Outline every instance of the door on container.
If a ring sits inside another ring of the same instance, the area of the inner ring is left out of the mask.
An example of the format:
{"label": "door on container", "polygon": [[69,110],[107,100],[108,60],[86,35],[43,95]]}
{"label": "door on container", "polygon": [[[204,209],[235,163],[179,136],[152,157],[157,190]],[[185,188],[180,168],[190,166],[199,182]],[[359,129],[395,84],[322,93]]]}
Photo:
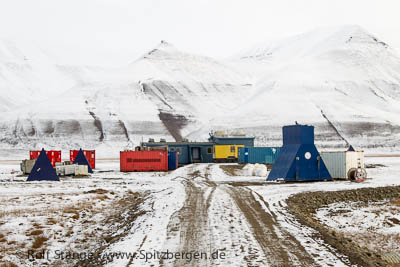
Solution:
{"label": "door on container", "polygon": [[244,150],[244,163],[248,163],[249,161],[249,149],[248,148],[244,148],[242,151]]}
{"label": "door on container", "polygon": [[191,148],[192,160],[194,162],[200,162],[201,158],[200,157],[200,147],[193,147]]}

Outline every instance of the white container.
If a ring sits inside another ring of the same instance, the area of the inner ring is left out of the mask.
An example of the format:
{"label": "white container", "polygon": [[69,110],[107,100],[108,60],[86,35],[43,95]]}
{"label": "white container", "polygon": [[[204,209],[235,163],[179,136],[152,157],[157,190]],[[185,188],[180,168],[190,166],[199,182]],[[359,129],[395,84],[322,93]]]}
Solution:
{"label": "white container", "polygon": [[32,169],[33,169],[35,162],[36,164],[36,159],[31,159],[33,160],[23,160],[21,164],[20,165],[21,171],[25,174],[30,174]]}
{"label": "white container", "polygon": [[364,157],[364,151],[338,151],[334,152],[320,152],[321,157],[327,168],[332,178],[343,179],[350,179],[350,169],[358,169],[360,168],[365,170]]}
{"label": "white container", "polygon": [[64,176],[65,174],[65,169],[63,165],[57,165],[55,166],[56,174],[59,176]]}
{"label": "white container", "polygon": [[65,175],[75,175],[77,167],[75,167],[79,165],[64,165]]}
{"label": "white container", "polygon": [[88,166],[86,165],[80,165],[75,164],[71,165],[62,165],[56,166],[56,172],[58,176],[66,176],[70,175],[79,176],[88,176]]}
{"label": "white container", "polygon": [[78,175],[81,176],[88,176],[88,166],[86,165],[76,165],[78,166],[76,170],[75,171],[75,175],[78,176]]}

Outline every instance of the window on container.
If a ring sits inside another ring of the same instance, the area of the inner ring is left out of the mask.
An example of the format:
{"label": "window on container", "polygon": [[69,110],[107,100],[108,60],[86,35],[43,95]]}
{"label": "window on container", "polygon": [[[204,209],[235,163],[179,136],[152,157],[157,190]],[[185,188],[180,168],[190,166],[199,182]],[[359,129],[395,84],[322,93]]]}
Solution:
{"label": "window on container", "polygon": [[207,152],[208,154],[212,154],[213,153],[212,148],[213,147],[209,147],[208,149],[207,147]]}
{"label": "window on container", "polygon": [[172,147],[171,146],[170,151],[175,151],[175,149],[176,148]]}
{"label": "window on container", "polygon": [[230,148],[230,152],[235,152],[235,146],[231,146]]}

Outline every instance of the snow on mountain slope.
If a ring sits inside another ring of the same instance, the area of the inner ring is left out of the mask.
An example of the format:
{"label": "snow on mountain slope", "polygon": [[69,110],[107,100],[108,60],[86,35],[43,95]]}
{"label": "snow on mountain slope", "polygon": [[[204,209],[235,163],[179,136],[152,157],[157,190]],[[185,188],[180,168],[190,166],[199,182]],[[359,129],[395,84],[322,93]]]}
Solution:
{"label": "snow on mountain slope", "polygon": [[179,51],[171,45],[163,41],[157,48],[151,51],[132,64],[130,71],[133,73],[141,73],[133,76],[140,81],[144,91],[158,106],[163,111],[193,116],[200,118],[212,115],[216,112],[220,112],[228,110],[243,102],[243,97],[247,95],[251,90],[251,86],[247,80],[248,78],[232,68],[210,58],[188,54]]}
{"label": "snow on mountain slope", "polygon": [[220,61],[179,51],[170,44],[164,42],[127,66],[114,69],[106,69],[56,65],[43,54],[28,46],[25,53],[6,45],[0,45],[0,87],[1,93],[0,146],[4,148],[37,148],[44,147],[66,148],[80,146],[98,148],[114,152],[148,138],[206,140],[211,129],[243,129],[249,134],[256,135],[256,143],[260,145],[281,145],[281,126],[296,122],[316,125],[316,140],[318,145],[325,148],[344,147],[349,144],[361,148],[385,151],[396,150],[400,139],[400,57],[386,44],[357,26],[345,26],[322,29],[262,45],[241,53],[230,60]]}
{"label": "snow on mountain slope", "polygon": [[39,101],[19,107],[7,112],[0,123],[0,140],[5,145],[37,147],[43,144],[62,147],[75,146],[95,147],[102,144],[123,148],[127,145],[137,144],[143,138],[154,138],[181,139],[184,134],[206,123],[215,115],[231,110],[244,101],[245,97],[250,93],[252,86],[246,83],[246,77],[234,69],[207,57],[197,56],[181,52],[166,42],[161,42],[161,44],[128,66],[106,71],[93,69],[86,71],[81,68],[74,69],[70,66],[59,66],[60,70],[66,72],[77,81],[76,85],[53,96],[46,97]]}
{"label": "snow on mountain slope", "polygon": [[[318,30],[254,48],[240,54],[233,59],[233,63],[253,74],[255,90],[253,95],[242,105],[228,116],[221,116],[212,122],[211,128],[244,128],[258,137],[259,144],[280,144],[281,126],[297,122],[316,125],[317,140],[321,146],[330,147],[345,146],[349,143],[364,148],[387,148],[395,150],[400,138],[400,57],[386,44],[357,26],[345,26]],[[194,135],[206,137],[206,131]]]}
{"label": "snow on mountain slope", "polygon": [[59,70],[57,65],[49,58],[37,47],[33,44],[25,44],[10,42],[11,41],[0,40],[0,111],[10,110],[16,107],[47,97],[51,97],[64,90],[72,86],[77,83],[68,75]]}
{"label": "snow on mountain slope", "polygon": [[[127,107],[135,113],[134,120],[142,121],[137,128],[153,129],[162,128],[162,136],[166,132],[156,115],[157,126],[153,126],[151,120],[144,122],[135,116],[140,116],[145,120],[154,115],[146,109],[137,107],[146,104],[134,95],[134,91],[129,84],[123,86],[115,85],[108,87],[102,82],[109,71],[99,68],[80,66],[70,66],[60,65],[40,49],[33,44],[24,44],[7,41],[0,41],[0,142],[2,148],[50,148],[62,148],[70,145],[94,147],[98,145],[101,140],[115,132],[120,135],[122,140],[130,140],[126,133],[130,125],[124,125],[112,110],[114,105],[118,111]],[[124,94],[134,96],[132,102],[125,101]],[[102,125],[100,117],[108,117]],[[107,94],[104,88],[110,89]],[[119,93],[114,95],[111,91]],[[143,114],[140,110],[148,113]],[[112,104],[107,102],[113,100]]]}
{"label": "snow on mountain slope", "polygon": [[[21,146],[28,145],[32,147],[49,144],[53,147],[79,146],[94,147],[105,141],[117,143],[122,147],[132,142],[138,143],[141,136],[156,134],[163,136],[168,134],[158,117],[157,109],[140,90],[137,84],[110,85],[97,83],[83,86],[77,86],[53,98],[6,113],[7,117],[11,118],[3,124],[1,142]],[[135,136],[130,135],[135,132]]]}
{"label": "snow on mountain slope", "polygon": [[[218,114],[222,114],[232,112],[237,106],[241,105],[252,92],[253,88],[249,81],[250,77],[244,75],[233,67],[209,58],[181,52],[168,43],[162,41],[160,45],[136,61],[131,66],[131,73],[140,73],[137,78],[143,88],[144,93],[155,103],[160,111],[167,114],[173,114],[188,121],[179,135],[185,135],[191,132],[208,125],[210,120]],[[174,139],[180,139],[178,135]]]}

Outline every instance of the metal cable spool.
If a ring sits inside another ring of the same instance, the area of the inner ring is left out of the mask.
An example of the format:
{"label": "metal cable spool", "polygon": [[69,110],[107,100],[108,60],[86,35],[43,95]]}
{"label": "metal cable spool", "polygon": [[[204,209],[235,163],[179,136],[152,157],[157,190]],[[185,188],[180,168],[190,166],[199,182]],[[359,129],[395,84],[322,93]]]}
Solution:
{"label": "metal cable spool", "polygon": [[358,182],[363,182],[365,181],[367,177],[367,173],[365,169],[363,168],[351,168],[348,172],[348,177],[351,181]]}

